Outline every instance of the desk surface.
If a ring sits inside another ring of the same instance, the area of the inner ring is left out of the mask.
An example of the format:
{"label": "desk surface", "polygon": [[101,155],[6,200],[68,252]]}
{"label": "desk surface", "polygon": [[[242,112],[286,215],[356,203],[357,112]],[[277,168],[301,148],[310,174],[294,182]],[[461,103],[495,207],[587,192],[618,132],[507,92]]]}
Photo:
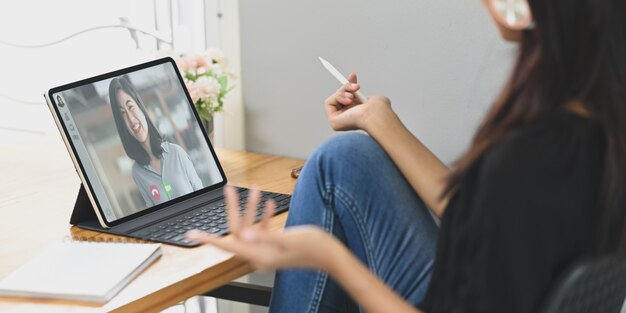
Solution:
{"label": "desk surface", "polygon": [[[71,227],[68,222],[80,182],[60,136],[56,133],[42,136],[24,143],[5,148],[0,157],[2,172],[0,187],[0,276],[6,275],[40,252],[48,245],[69,235],[75,238],[104,238],[113,236]],[[0,298],[0,312],[52,312],[149,311],[159,311],[190,297],[211,290],[252,271],[245,263],[232,255],[212,247],[185,248],[163,245],[163,256],[104,306],[67,301],[13,298]],[[263,190],[291,194],[296,181],[290,177],[290,169],[304,164],[302,160],[218,148],[217,152],[230,184],[249,188],[253,183]],[[271,228],[279,232],[284,225],[286,213],[272,218]]]}

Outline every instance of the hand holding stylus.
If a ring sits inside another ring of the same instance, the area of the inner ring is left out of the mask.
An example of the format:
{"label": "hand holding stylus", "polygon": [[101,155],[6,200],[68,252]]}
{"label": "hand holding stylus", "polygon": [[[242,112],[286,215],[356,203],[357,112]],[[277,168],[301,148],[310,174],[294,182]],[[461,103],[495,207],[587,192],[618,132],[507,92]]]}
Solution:
{"label": "hand holding stylus", "polygon": [[389,100],[385,97],[375,96],[370,97],[363,103],[356,95],[361,86],[357,83],[357,77],[355,73],[351,73],[348,77],[348,83],[342,86],[334,93],[327,98],[325,102],[325,108],[330,125],[332,129],[337,131],[358,130],[364,130],[368,132],[374,121],[381,117],[386,118],[389,114],[393,114]]}
{"label": "hand holding stylus", "polygon": [[[350,81],[350,80],[345,78],[334,66],[324,59],[320,57],[318,57],[324,67],[338,80],[341,84],[346,85],[350,83],[356,83],[356,76],[353,72],[351,75],[354,75],[354,81]],[[354,96],[361,102],[359,103],[363,103],[367,102],[367,98],[368,97],[364,96],[358,89],[354,91]]]}

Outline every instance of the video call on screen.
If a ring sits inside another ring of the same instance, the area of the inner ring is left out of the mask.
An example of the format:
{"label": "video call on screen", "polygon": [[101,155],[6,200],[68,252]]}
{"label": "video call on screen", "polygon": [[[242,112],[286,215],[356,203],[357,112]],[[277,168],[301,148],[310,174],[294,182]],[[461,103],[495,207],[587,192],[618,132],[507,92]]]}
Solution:
{"label": "video call on screen", "polygon": [[64,123],[89,181],[107,220],[112,221],[190,193],[196,190],[222,182],[221,175],[183,88],[171,63],[165,63],[134,72],[74,88],[53,95]]}

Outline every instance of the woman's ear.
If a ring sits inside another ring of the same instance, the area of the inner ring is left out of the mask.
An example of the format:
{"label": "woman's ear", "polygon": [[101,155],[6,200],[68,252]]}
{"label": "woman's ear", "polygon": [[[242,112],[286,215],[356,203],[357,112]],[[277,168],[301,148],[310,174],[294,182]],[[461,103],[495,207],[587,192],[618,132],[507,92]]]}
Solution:
{"label": "woman's ear", "polygon": [[531,28],[533,23],[531,11],[529,6],[527,0],[487,0],[486,3],[488,9],[496,21],[502,25],[512,30],[519,31],[526,29]]}
{"label": "woman's ear", "polygon": [[530,8],[527,0],[483,0],[483,2],[490,14],[496,23],[504,39],[512,41],[519,41],[523,30],[529,29],[533,28],[534,25]]}

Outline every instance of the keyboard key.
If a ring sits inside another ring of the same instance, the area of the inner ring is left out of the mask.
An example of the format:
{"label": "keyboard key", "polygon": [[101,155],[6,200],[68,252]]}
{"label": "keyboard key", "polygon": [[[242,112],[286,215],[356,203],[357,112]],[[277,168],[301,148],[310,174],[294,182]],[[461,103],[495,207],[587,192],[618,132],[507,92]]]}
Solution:
{"label": "keyboard key", "polygon": [[276,197],[275,196],[274,201],[279,202],[286,199],[291,198],[287,195],[278,195],[278,197]]}
{"label": "keyboard key", "polygon": [[185,235],[184,234],[180,234],[182,235],[179,235],[173,238],[170,239],[175,242],[179,242],[186,239]]}
{"label": "keyboard key", "polygon": [[174,232],[170,232],[172,233],[169,233],[161,237],[160,239],[164,240],[168,240],[174,237],[180,235]]}
{"label": "keyboard key", "polygon": [[150,234],[152,232],[149,230],[143,230],[139,232],[136,235],[140,237],[144,237]]}

